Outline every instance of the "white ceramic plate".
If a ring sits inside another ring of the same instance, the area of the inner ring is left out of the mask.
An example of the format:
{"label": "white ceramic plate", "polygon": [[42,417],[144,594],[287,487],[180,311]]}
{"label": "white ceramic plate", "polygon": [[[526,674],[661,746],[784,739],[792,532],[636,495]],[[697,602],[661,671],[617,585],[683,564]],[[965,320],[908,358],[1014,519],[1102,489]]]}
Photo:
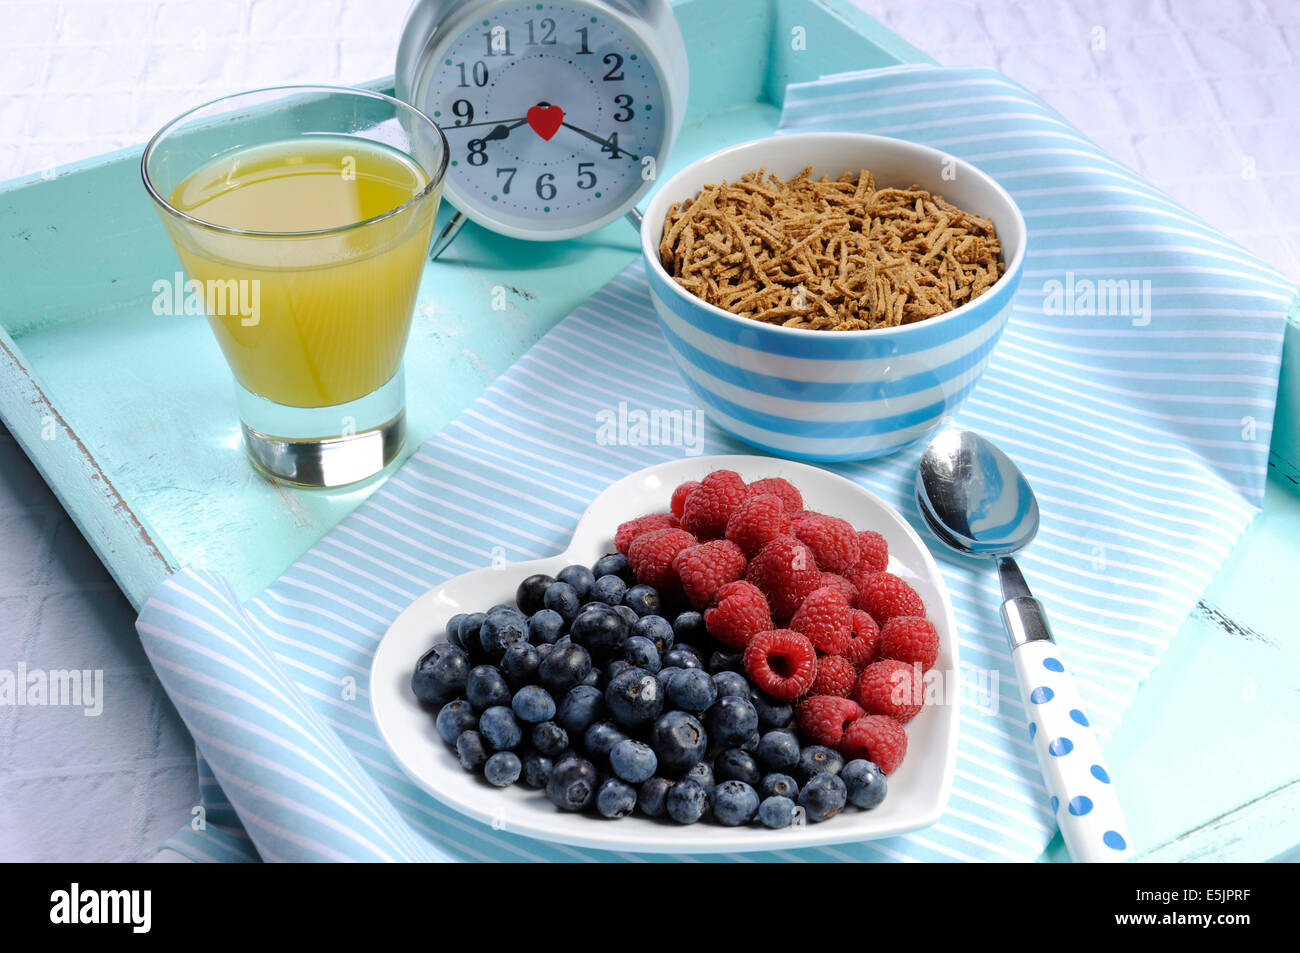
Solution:
{"label": "white ceramic plate", "polygon": [[861,529],[872,528],[886,536],[890,551],[890,570],[908,581],[921,595],[942,642],[936,669],[946,677],[959,666],[954,616],[944,581],[923,542],[899,515],[876,496],[840,476],[803,464],[760,456],[712,456],[668,462],[634,473],[605,489],[583,514],[568,550],[553,557],[464,573],[423,594],[399,616],[377,646],[369,691],[378,729],[400,766],[425,792],[468,816],[515,833],[572,845],[610,850],[684,853],[780,850],[885,837],[927,826],[938,819],[948,799],[955,763],[959,710],[955,691],[953,703],[929,705],[907,726],[909,751],[902,766],[889,779],[888,795],[880,807],[867,812],[851,808],[823,823],[773,831],[757,825],[732,829],[706,821],[688,827],[638,814],[616,821],[558,811],[541,792],[518,785],[499,791],[463,769],[436,732],[433,716],[419,705],[408,684],[414,663],[434,642],[442,640],[446,621],[455,613],[481,611],[497,603],[512,602],[518,582],[532,573],[552,574],[570,563],[589,565],[613,548],[612,540],[617,524],[644,513],[667,510],[673,488],[722,467],[736,470],[748,481],[774,476],[786,477],[802,491],[808,508],[842,517]]}

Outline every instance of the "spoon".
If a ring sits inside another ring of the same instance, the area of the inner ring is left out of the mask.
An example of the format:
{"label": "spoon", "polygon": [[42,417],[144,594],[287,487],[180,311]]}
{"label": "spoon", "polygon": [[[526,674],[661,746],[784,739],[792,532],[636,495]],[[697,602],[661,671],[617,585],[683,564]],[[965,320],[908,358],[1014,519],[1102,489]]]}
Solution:
{"label": "spoon", "polygon": [[970,430],[947,430],[938,435],[925,450],[916,476],[916,496],[923,518],[939,540],[958,554],[995,560],[1003,596],[1001,614],[1007,631],[1030,733],[1050,798],[1050,804],[1072,859],[1081,862],[1113,862],[1128,859],[1133,853],[1119,803],[1098,742],[1050,630],[1042,604],[1033,597],[1012,555],[1031,543],[1039,527],[1039,510],[1034,493],[1017,466],[992,443]]}

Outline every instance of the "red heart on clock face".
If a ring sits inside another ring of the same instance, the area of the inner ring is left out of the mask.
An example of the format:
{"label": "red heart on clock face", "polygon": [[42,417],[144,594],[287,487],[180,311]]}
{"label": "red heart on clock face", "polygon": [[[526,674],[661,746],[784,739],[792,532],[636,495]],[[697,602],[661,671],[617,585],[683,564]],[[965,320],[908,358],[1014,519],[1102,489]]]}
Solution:
{"label": "red heart on clock face", "polygon": [[533,106],[527,110],[526,116],[529,126],[544,140],[549,141],[563,124],[564,112],[561,107],[554,105],[548,106]]}

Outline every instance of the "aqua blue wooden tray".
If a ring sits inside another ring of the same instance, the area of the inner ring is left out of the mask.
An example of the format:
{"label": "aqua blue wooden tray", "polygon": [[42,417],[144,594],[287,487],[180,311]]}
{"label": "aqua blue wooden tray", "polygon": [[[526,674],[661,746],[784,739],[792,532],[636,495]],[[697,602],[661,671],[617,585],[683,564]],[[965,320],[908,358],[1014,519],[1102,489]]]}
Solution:
{"label": "aqua blue wooden tray", "polygon": [[[153,282],[179,271],[179,264],[140,183],[138,147],[68,166],[50,180],[35,176],[0,185],[0,414],[135,606],[174,568],[196,562],[221,571],[244,597],[262,589],[368,494],[374,485],[343,492],[290,490],[263,482],[242,458],[230,376],[203,318],[162,318],[152,314]],[[1110,758],[1138,842],[1163,860],[1202,857],[1257,860],[1285,852],[1300,842],[1300,802],[1295,727],[1300,721],[1300,696],[1293,685],[1297,644],[1292,578],[1300,560],[1300,497],[1289,492],[1300,476],[1300,325],[1292,323],[1265,514],[1237,549],[1112,742]],[[621,221],[581,240],[542,246],[503,238],[469,225],[439,262],[428,264],[407,359],[410,452],[456,415],[549,328],[637,256],[635,232]],[[843,0],[676,0],[693,72],[688,114],[668,171],[729,143],[768,134],[776,125],[785,84],[846,70],[932,60]],[[1246,765],[1204,783],[1204,751],[1233,750]],[[1202,700],[1226,692],[1249,694],[1238,719],[1218,719]],[[492,288],[507,290],[508,310],[492,310]],[[806,50],[791,44],[795,27],[803,27]]]}

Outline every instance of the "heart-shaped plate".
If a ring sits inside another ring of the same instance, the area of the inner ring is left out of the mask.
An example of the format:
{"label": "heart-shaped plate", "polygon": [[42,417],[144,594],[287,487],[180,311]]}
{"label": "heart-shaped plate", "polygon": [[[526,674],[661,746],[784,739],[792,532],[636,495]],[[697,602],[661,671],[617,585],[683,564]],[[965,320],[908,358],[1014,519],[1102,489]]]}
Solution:
{"label": "heart-shaped plate", "polygon": [[[816,467],[775,458],[741,455],[684,458],[638,471],[612,484],[593,501],[581,518],[569,547],[557,556],[464,573],[418,597],[393,623],[376,649],[370,682],[371,704],[378,729],[400,767],[425,791],[462,814],[514,833],[584,847],[624,851],[689,853],[782,850],[892,836],[936,822],[948,800],[955,764],[959,716],[958,651],[954,615],[942,576],[923,542],[899,514],[873,494],[846,479]],[[637,814],[615,821],[558,811],[542,793],[519,784],[499,791],[463,769],[436,732],[433,715],[419,705],[410,688],[410,676],[417,659],[443,635],[446,621],[455,613],[481,611],[497,603],[512,602],[518,582],[532,573],[553,574],[568,564],[589,565],[613,548],[612,537],[619,523],[646,513],[666,510],[674,487],[720,468],[734,469],[750,482],[765,477],[786,477],[802,491],[807,508],[844,518],[860,529],[873,529],[885,535],[890,551],[889,569],[917,589],[940,636],[940,655],[935,667],[947,689],[907,725],[908,753],[902,766],[888,779],[888,794],[881,806],[869,811],[850,808],[828,821],[776,831],[754,826],[730,828],[708,821],[686,826]]]}

